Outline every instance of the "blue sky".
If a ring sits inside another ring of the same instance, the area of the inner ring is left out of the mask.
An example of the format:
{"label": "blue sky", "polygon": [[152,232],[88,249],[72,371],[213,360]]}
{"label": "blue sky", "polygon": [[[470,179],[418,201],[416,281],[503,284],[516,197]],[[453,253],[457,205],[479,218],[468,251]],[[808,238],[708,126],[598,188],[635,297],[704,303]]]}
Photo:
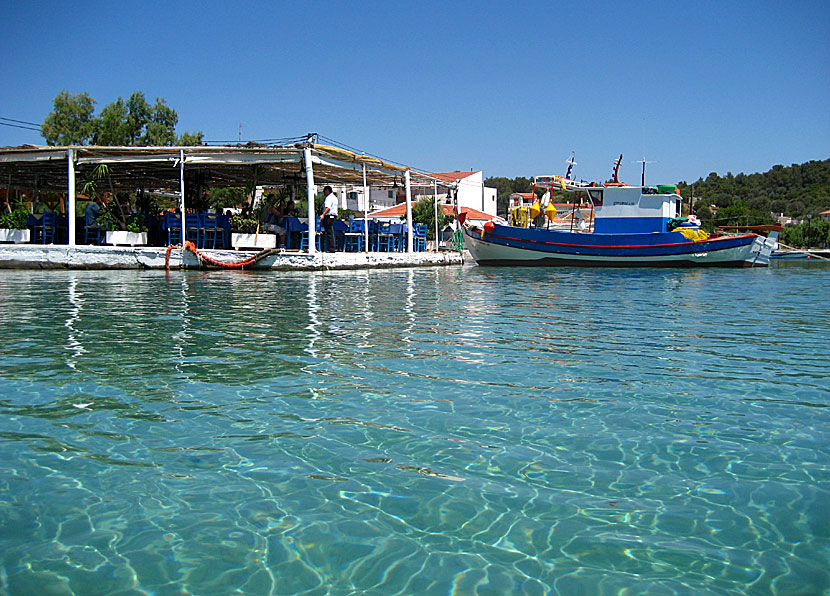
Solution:
{"label": "blue sky", "polygon": [[[62,90],[92,95],[98,111],[118,97],[142,90],[150,101],[162,96],[179,114],[178,132],[202,130],[209,141],[237,141],[241,123],[243,140],[300,136],[314,131],[355,148],[426,171],[483,170],[486,176],[525,176],[564,173],[569,152],[576,151],[575,178],[607,180],[615,158],[624,153],[621,180],[638,183],[643,153],[649,161],[646,181],[652,184],[692,180],[712,172],[749,173],[830,156],[830,10],[823,1],[727,2],[409,2],[78,2],[2,2],[1,11],[0,117],[40,123],[51,110],[54,97]],[[37,132],[0,125],[0,146],[45,142]]]}

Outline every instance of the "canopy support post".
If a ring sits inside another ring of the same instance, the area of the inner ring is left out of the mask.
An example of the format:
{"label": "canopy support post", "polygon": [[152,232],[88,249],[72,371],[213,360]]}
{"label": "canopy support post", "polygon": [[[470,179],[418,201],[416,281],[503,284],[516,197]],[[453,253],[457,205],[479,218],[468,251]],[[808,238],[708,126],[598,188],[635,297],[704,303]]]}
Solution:
{"label": "canopy support post", "polygon": [[76,210],[76,189],[75,166],[75,150],[70,147],[67,151],[68,197],[67,215],[68,229],[68,246],[74,247],[76,244],[76,220],[75,216]]}
{"label": "canopy support post", "polygon": [[438,252],[439,250],[439,234],[438,211],[439,207],[438,204],[438,199],[437,180],[433,180],[434,202],[434,206],[435,218],[434,222],[435,240],[435,251]]}
{"label": "canopy support post", "polygon": [[181,247],[184,248],[186,237],[186,220],[185,197],[184,157],[184,150],[181,148],[179,157],[180,177],[180,201],[181,223]]}
{"label": "canopy support post", "polygon": [[413,253],[413,236],[412,213],[412,199],[411,190],[410,171],[408,168],[405,172],[406,204],[407,247],[407,253]]}
{"label": "canopy support post", "polygon": [[312,254],[316,253],[316,225],[315,202],[315,190],[314,177],[312,163],[312,155],[310,147],[304,147],[304,163],[306,172],[308,211],[308,244],[307,248],[308,254]]}
{"label": "canopy support post", "polygon": [[369,253],[369,228],[368,221],[369,199],[369,189],[367,185],[366,166],[365,161],[362,165],[363,185],[363,204],[364,220],[364,252]]}

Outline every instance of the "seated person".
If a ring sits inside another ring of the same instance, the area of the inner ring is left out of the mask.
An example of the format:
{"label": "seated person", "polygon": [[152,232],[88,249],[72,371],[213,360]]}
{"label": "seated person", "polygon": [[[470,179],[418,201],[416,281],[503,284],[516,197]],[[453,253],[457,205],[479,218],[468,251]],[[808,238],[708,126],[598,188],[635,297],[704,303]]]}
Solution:
{"label": "seated person", "polygon": [[286,230],[281,224],[284,216],[280,208],[269,204],[264,224],[264,229],[269,232],[274,233],[278,236],[278,247],[283,248],[285,247],[286,237]]}
{"label": "seated person", "polygon": [[289,201],[287,202],[283,211],[284,216],[289,217],[297,217],[295,204],[294,201],[289,199]]}
{"label": "seated person", "polygon": [[97,218],[101,208],[102,200],[96,196],[86,207],[84,211],[85,221],[85,227],[95,229],[101,227],[97,221]]}

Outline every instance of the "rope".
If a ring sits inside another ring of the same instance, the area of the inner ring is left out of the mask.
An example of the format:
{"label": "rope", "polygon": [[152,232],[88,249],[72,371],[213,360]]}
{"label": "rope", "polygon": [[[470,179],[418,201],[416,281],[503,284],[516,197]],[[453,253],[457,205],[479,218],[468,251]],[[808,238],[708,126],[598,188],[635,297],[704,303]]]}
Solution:
{"label": "rope", "polygon": [[809,250],[801,250],[791,246],[778,242],[779,246],[783,247],[790,250],[794,252],[801,253],[808,255],[808,257],[812,258],[816,258],[822,260],[830,261],[830,259],[827,258],[814,253]]}
{"label": "rope", "polygon": [[[186,241],[184,245],[184,250],[188,250],[194,253],[199,260],[200,264],[207,263],[219,267],[233,269],[237,268],[241,269],[246,266],[251,265],[268,256],[277,253],[278,249],[269,249],[261,251],[240,261],[232,262],[227,262],[219,261],[208,256],[197,249],[194,243],[190,241]],[[180,249],[181,245],[169,245],[166,251],[165,264],[166,270],[169,270],[169,258],[171,250],[176,249]]]}

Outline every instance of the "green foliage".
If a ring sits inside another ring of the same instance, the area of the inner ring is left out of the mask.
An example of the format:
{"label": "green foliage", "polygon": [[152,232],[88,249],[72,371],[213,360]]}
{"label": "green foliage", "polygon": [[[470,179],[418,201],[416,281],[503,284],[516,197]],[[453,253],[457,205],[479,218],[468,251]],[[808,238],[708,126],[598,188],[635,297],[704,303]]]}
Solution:
{"label": "green foliage", "polygon": [[41,133],[48,145],[59,145],[59,146],[88,144],[92,139],[95,133],[96,123],[94,116],[94,108],[95,100],[86,93],[71,95],[66,91],[61,91],[55,98],[53,102],[54,109],[45,119],[41,127]]}
{"label": "green foliage", "polygon": [[242,187],[229,187],[227,188],[213,188],[209,190],[209,201],[211,206],[215,208],[233,208],[247,203],[246,189]]}
{"label": "green foliage", "polygon": [[46,117],[40,131],[48,145],[90,144],[109,146],[149,146],[200,145],[204,134],[200,131],[196,133],[184,132],[180,138],[175,135],[175,127],[178,122],[178,113],[168,106],[163,98],[157,98],[154,105],[149,104],[142,92],[134,92],[126,101],[121,97],[104,107],[98,117],[93,116],[95,100],[85,93],[71,96],[63,90],[54,100],[54,110]]}
{"label": "green foliage", "polygon": [[255,233],[259,224],[258,220],[250,217],[246,217],[241,215],[238,215],[230,218],[230,228],[240,233]]}
{"label": "green foliage", "polygon": [[142,214],[133,214],[130,218],[127,224],[126,229],[128,232],[139,233],[148,231],[148,228],[144,224],[144,218]]}
{"label": "green foliage", "polygon": [[[720,208],[715,221],[715,225],[729,225],[720,220],[724,217],[733,219],[736,213],[728,212],[724,216],[724,208],[740,203],[745,205],[738,210],[746,209],[747,213],[740,213],[744,218],[758,214],[781,213],[797,218],[802,218],[809,214],[817,214],[830,208],[830,159],[821,161],[812,161],[787,167],[777,165],[767,172],[747,175],[741,173],[734,177],[730,171],[724,178],[712,171],[705,180],[700,179],[692,185],[682,182],[678,184],[682,195],[687,197],[693,195],[704,200],[706,205],[714,205]],[[763,223],[760,221],[752,221],[749,223]],[[741,221],[740,225],[745,225],[746,221]],[[765,215],[760,219],[769,218]]]}
{"label": "green foliage", "polygon": [[485,186],[497,189],[497,214],[506,218],[509,205],[509,196],[516,192],[528,193],[532,191],[533,185],[532,179],[521,177],[517,177],[512,179],[503,177],[491,177],[484,180]]}
{"label": "green foliage", "polygon": [[30,212],[24,207],[20,206],[9,213],[3,213],[0,217],[0,228],[21,230],[26,228],[26,222]]}
{"label": "green foliage", "polygon": [[201,131],[197,131],[196,133],[192,133],[185,131],[180,137],[177,144],[181,146],[195,146],[203,144],[204,133]]}
{"label": "green foliage", "polygon": [[[412,205],[412,216],[413,224],[426,224],[428,227],[427,238],[434,238],[435,232],[435,197],[429,196],[419,200]],[[438,227],[439,231],[443,229],[454,220],[453,216],[445,215],[440,205],[438,206]],[[402,214],[401,219],[405,220],[406,216]]]}
{"label": "green foliage", "polygon": [[830,247],[830,222],[816,218],[812,218],[807,222],[786,226],[781,235],[781,242],[790,246],[802,248],[810,247],[813,248],[825,248]]}

